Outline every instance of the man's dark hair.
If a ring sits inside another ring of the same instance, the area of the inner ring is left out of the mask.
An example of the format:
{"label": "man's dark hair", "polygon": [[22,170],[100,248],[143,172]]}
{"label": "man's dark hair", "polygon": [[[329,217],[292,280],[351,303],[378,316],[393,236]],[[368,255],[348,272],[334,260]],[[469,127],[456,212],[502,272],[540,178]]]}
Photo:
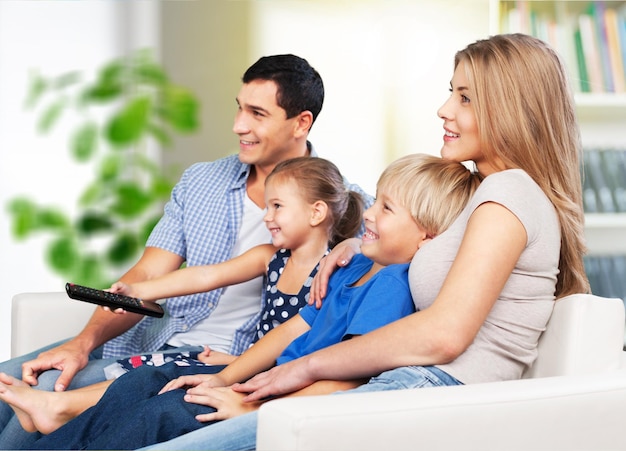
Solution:
{"label": "man's dark hair", "polygon": [[321,110],[324,98],[324,87],[320,74],[304,59],[291,54],[285,54],[262,57],[246,70],[242,78],[243,83],[249,83],[256,80],[262,80],[273,81],[277,86],[277,104],[286,111],[287,118],[292,118],[304,111],[311,111],[314,122]]}

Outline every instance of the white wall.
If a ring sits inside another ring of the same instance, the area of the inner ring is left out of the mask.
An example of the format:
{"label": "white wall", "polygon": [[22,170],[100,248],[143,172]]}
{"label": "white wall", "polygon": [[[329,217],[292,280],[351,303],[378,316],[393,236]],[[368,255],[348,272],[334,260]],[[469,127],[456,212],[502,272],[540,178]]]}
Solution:
{"label": "white wall", "polygon": [[252,41],[250,54],[256,56],[280,53],[294,53],[307,59],[321,74],[325,82],[326,96],[324,107],[311,133],[311,139],[320,155],[333,160],[347,177],[373,194],[377,178],[388,163],[402,155],[419,152],[438,154],[442,143],[442,122],[436,117],[436,110],[448,96],[454,53],[472,41],[487,36],[489,27],[488,0],[344,0],[340,2],[329,0],[281,0],[254,2]]}
{"label": "white wall", "polygon": [[[333,159],[350,179],[373,193],[377,177],[388,162],[404,154],[416,152],[438,153],[442,135],[442,125],[435,112],[447,96],[454,52],[472,41],[486,36],[488,29],[488,0],[342,0],[250,0],[251,18],[250,64],[263,55],[278,53],[294,53],[304,57],[323,74],[327,93],[324,108],[310,136],[321,156]],[[34,132],[34,115],[22,110],[29,68],[40,68],[51,74],[72,69],[90,69],[134,46],[157,40],[154,28],[158,22],[153,2],[63,1],[1,0],[0,5],[0,275],[0,361],[9,357],[10,301],[13,294],[28,291],[60,291],[65,281],[50,274],[42,262],[42,240],[30,240],[24,243],[13,243],[4,207],[7,199],[21,193],[30,194],[42,203],[56,203],[70,207],[76,203],[74,186],[90,176],[68,159],[63,138],[37,136]],[[202,40],[204,30],[197,29],[198,46],[220,46],[220,42]],[[194,149],[198,161],[206,159],[209,142]],[[169,2],[167,8],[192,8],[196,2]],[[198,61],[191,52],[186,64],[192,69]],[[241,24],[235,19],[229,30],[236,34]],[[241,67],[231,76],[239,79],[246,67]],[[230,3],[239,9],[241,3],[228,0],[210,0]],[[234,102],[224,113],[234,117]],[[222,108],[221,105],[203,104],[202,108]],[[60,129],[54,136],[65,137]]]}
{"label": "white wall", "polygon": [[74,69],[90,74],[104,62],[124,54],[130,46],[153,45],[157,42],[155,31],[157,9],[150,7],[148,3],[130,3],[99,1],[78,2],[58,1],[2,0],[0,6],[0,283],[0,361],[8,359],[10,350],[10,300],[15,293],[31,291],[62,291],[65,281],[50,273],[43,261],[43,247],[47,241],[45,236],[16,243],[11,236],[9,219],[5,211],[8,200],[18,195],[26,195],[41,204],[56,205],[71,212],[75,205],[78,192],[75,187],[83,187],[90,178],[90,168],[76,165],[69,156],[66,145],[67,129],[63,120],[50,135],[40,136],[34,131],[37,115],[24,109],[30,70],[40,69],[45,75],[59,75]]}

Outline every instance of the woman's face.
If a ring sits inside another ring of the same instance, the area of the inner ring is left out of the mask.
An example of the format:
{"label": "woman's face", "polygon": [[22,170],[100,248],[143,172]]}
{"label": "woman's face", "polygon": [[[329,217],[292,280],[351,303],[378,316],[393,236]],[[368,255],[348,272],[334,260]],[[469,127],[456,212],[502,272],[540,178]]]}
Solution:
{"label": "woman's face", "polygon": [[481,166],[486,166],[480,144],[478,126],[475,113],[472,104],[472,98],[474,94],[470,89],[465,73],[464,62],[460,62],[455,69],[451,84],[451,95],[438,111],[438,116],[444,120],[443,126],[445,131],[443,138],[443,144],[440,155],[445,159],[460,162],[473,160],[482,174],[488,175],[481,170]]}

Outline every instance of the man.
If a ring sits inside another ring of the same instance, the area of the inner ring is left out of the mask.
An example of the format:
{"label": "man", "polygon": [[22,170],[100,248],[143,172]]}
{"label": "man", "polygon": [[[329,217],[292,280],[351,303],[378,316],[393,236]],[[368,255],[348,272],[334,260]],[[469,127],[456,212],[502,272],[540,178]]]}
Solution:
{"label": "man", "polygon": [[[322,79],[306,60],[293,55],[276,55],[261,58],[246,71],[236,100],[238,105],[233,130],[239,137],[239,153],[213,162],[196,164],[187,169],[174,189],[162,217],[149,238],[143,256],[120,280],[129,283],[153,278],[177,269],[185,262],[189,266],[209,264],[226,260],[258,244],[269,242],[270,235],[263,223],[265,178],[279,162],[291,158],[315,154],[306,137],[323,106],[324,91]],[[105,379],[103,368],[119,357],[162,350],[185,351],[206,344],[212,349],[238,355],[250,345],[261,304],[261,278],[254,281],[220,290],[167,300],[165,318],[158,319],[134,314],[116,315],[99,308],[79,335],[61,344],[0,364],[0,371],[10,374],[42,389],[60,391],[92,384]],[[24,433],[8,404],[0,406],[0,449],[27,448],[38,435]],[[369,205],[372,199],[356,187],[350,186],[364,194]]]}

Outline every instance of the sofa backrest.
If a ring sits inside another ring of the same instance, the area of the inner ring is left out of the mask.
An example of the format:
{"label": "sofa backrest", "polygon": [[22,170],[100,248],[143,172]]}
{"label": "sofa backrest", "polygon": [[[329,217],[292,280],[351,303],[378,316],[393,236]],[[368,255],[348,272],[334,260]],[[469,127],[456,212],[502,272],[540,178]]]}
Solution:
{"label": "sofa backrest", "polygon": [[623,361],[625,314],[624,302],[618,298],[605,298],[589,294],[574,294],[557,300],[546,329],[540,337],[538,349],[538,356],[533,366],[524,373],[523,378],[560,376],[595,373],[620,368]]}

